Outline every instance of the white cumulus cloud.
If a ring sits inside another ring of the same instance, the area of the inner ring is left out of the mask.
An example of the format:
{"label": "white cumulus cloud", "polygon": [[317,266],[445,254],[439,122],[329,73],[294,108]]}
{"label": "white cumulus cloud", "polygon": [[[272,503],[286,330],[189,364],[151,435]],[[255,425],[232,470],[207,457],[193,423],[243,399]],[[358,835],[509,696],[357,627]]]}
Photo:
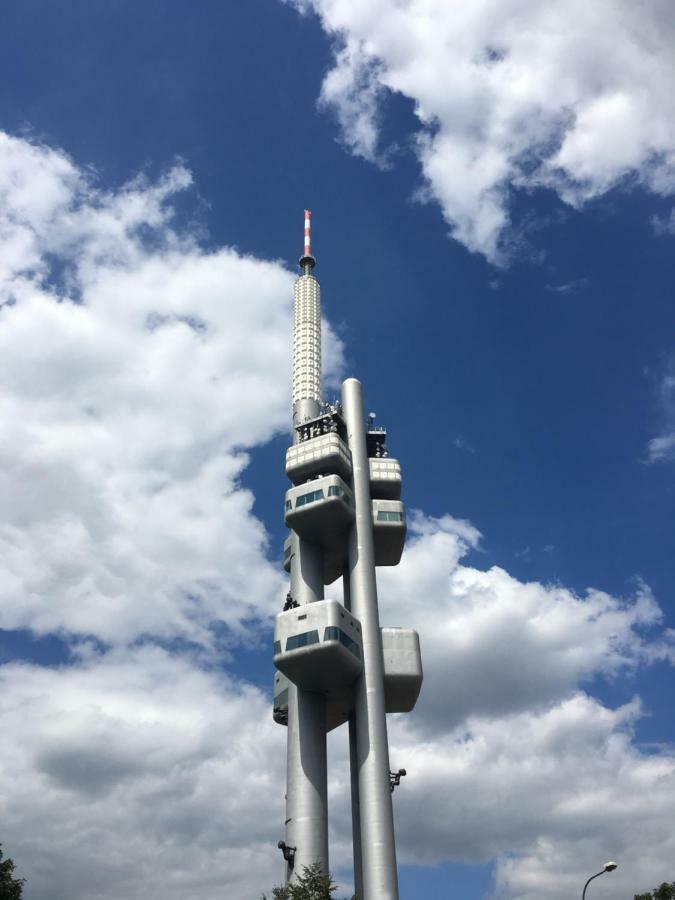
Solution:
{"label": "white cumulus cloud", "polygon": [[608,859],[620,860],[620,870],[593,891],[603,898],[629,897],[672,877],[671,865],[675,850],[671,811],[675,796],[675,755],[671,750],[653,754],[635,748],[631,731],[641,711],[637,700],[612,711],[583,693],[575,693],[539,712],[526,711],[491,719],[471,717],[463,726],[426,739],[402,719],[391,728],[392,757],[409,771],[404,784],[396,793],[397,831],[404,861],[433,863],[451,859],[477,863],[496,859],[495,895],[510,900],[564,900],[579,893],[585,879]]}
{"label": "white cumulus cloud", "polygon": [[85,656],[73,664],[56,669],[16,663],[0,667],[0,729],[4,737],[0,751],[0,812],[4,849],[17,863],[17,873],[28,878],[26,896],[32,900],[111,900],[122,895],[145,900],[213,900],[217,897],[249,900],[279,882],[281,865],[275,845],[283,831],[284,746],[282,729],[272,721],[269,700],[259,691],[214,670],[205,671],[186,659],[153,646],[131,649],[121,648],[104,655]]}
{"label": "white cumulus cloud", "polygon": [[647,587],[639,585],[634,597],[624,600],[591,588],[582,597],[561,586],[520,582],[498,566],[483,570],[460,563],[463,556],[480,541],[478,532],[467,523],[447,517],[436,520],[418,515],[411,517],[411,535],[401,563],[395,570],[380,569],[381,617],[386,624],[414,626],[424,637],[425,685],[414,720],[431,732],[459,725],[469,716],[497,717],[527,709],[532,711],[562,698],[579,685],[600,675],[609,679],[632,670],[652,656],[655,627],[661,622],[662,612]]}
{"label": "white cumulus cloud", "polygon": [[622,860],[622,871],[597,891],[599,896],[631,895],[672,876],[668,868],[674,849],[670,811],[675,795],[675,756],[670,748],[642,749],[634,741],[634,729],[644,711],[638,698],[613,711],[586,693],[597,679],[615,680],[656,659],[673,659],[673,631],[661,628],[662,614],[649,589],[638,583],[634,596],[624,600],[592,588],[580,596],[562,586],[520,582],[498,566],[483,570],[466,564],[463,557],[480,545],[481,536],[469,523],[446,517],[435,519],[411,515],[411,536],[399,568],[379,571],[378,580],[382,621],[415,626],[421,635],[425,681],[418,705],[412,716],[394,717],[390,728],[392,764],[410,773],[396,795],[398,831],[405,861],[435,863],[449,859],[477,862],[496,860],[496,895],[511,900],[530,900],[536,896],[559,900],[574,894],[581,874],[614,855]]}
{"label": "white cumulus cloud", "polygon": [[[640,718],[647,713],[638,697],[613,710],[589,694],[598,679],[615,681],[656,660],[675,659],[675,633],[662,627],[662,612],[647,587],[638,583],[633,596],[623,600],[593,588],[579,595],[563,586],[521,582],[499,567],[482,570],[464,561],[470,551],[480,547],[481,535],[470,523],[447,516],[435,520],[418,513],[409,516],[409,541],[399,567],[377,572],[381,622],[414,627],[420,632],[425,682],[414,713],[389,718],[391,766],[409,772],[394,796],[400,861],[411,864],[436,864],[447,860],[495,864],[495,897],[511,900],[564,900],[579,891],[586,877],[613,855],[622,861],[621,870],[596,889],[599,897],[631,896],[673,876],[669,868],[675,849],[670,810],[675,799],[675,755],[671,747],[641,747],[634,737]],[[336,734],[334,781],[348,779],[347,762]],[[336,798],[342,830],[348,829],[348,808]]]}
{"label": "white cumulus cloud", "polygon": [[[675,756],[668,748],[640,750],[632,734],[643,709],[637,699],[613,710],[579,690],[579,681],[615,674],[648,660],[659,609],[644,588],[627,602],[592,591],[582,598],[565,589],[518,582],[498,568],[483,572],[462,562],[480,535],[468,522],[413,517],[412,540],[398,572],[379,572],[382,621],[419,628],[426,676],[419,708],[411,715],[390,718],[391,762],[409,772],[394,797],[401,863],[430,864],[446,860],[496,862],[496,889],[503,898],[564,900],[578,885],[578,876],[609,856],[621,858],[622,868],[610,884],[628,895],[667,877],[673,850],[671,812],[675,794]],[[117,896],[182,898],[255,897],[281,878],[275,848],[283,824],[284,730],[272,723],[269,696],[191,656],[148,645],[99,652],[80,642],[69,665],[53,668],[15,663],[0,668],[0,731],[13,737],[0,746],[0,806],[4,841],[29,879],[31,900],[103,900]],[[349,864],[350,818],[344,786],[349,783],[345,728],[331,736],[330,790],[333,868],[343,873]],[[597,896],[613,897],[606,884]]]}
{"label": "white cumulus cloud", "polygon": [[[266,531],[251,512],[253,497],[239,482],[250,449],[286,427],[288,413],[292,275],[281,264],[246,257],[227,247],[208,252],[172,222],[172,198],[190,185],[190,174],[179,165],[154,184],[138,178],[115,192],[106,192],[61,152],[0,133],[0,430],[0,493],[4,498],[0,535],[0,627],[96,636],[106,642],[132,640],[144,634],[210,643],[212,623],[225,623],[234,634],[244,622],[269,615],[284,588],[280,571],[269,563]],[[326,327],[327,357],[340,366],[340,347]]]}
{"label": "white cumulus cloud", "polygon": [[512,238],[510,209],[513,190],[549,188],[575,207],[628,179],[659,195],[670,196],[675,192],[675,98],[671,87],[675,78],[675,21],[669,0],[614,0],[550,2],[546,0],[482,0],[469,4],[445,0],[368,0],[357,4],[344,0],[288,0],[303,11],[314,10],[336,43],[334,68],[325,77],[320,100],[335,110],[344,140],[354,153],[375,162],[382,158],[379,136],[380,101],[389,91],[411,99],[420,126],[415,139],[427,194],[439,203],[454,238],[493,261],[503,261]]}

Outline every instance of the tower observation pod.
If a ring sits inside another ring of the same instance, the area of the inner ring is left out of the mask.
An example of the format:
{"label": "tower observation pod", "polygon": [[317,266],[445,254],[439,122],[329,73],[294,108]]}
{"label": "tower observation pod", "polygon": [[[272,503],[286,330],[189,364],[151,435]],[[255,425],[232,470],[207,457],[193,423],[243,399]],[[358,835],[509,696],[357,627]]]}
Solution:
{"label": "tower observation pod", "polygon": [[[350,762],[355,895],[360,900],[398,900],[392,793],[405,771],[390,772],[386,714],[412,711],[422,686],[422,667],[418,634],[411,629],[380,626],[375,567],[398,565],[405,541],[406,516],[401,497],[402,480],[400,463],[389,456],[386,430],[365,414],[361,384],[351,377],[342,384],[341,399],[330,404],[323,400],[321,358],[321,298],[311,248],[311,213],[305,209],[304,248],[294,292],[292,408],[292,444],[286,453],[286,474],[292,484],[284,497],[284,519],[290,533],[284,544],[284,567],[291,579],[284,609],[276,616],[274,635],[274,720],[287,728],[287,776],[285,838],[278,843],[283,855],[286,881],[290,883],[316,862],[325,873],[329,872],[326,732],[348,723]],[[342,577],[342,600],[324,599],[324,587]]]}

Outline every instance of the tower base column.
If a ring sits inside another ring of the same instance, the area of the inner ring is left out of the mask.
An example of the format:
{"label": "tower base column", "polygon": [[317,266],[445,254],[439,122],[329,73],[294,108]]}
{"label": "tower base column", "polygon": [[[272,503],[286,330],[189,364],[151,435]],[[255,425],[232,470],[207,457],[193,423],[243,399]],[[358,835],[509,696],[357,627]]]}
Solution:
{"label": "tower base column", "polygon": [[[289,882],[302,873],[304,868],[318,862],[325,873],[329,872],[328,841],[327,795],[326,701],[323,695],[301,689],[289,684],[287,746],[286,845],[295,849],[293,864],[287,863],[286,877]],[[291,592],[294,600],[301,606],[323,599],[322,552],[319,548],[302,540],[293,531],[291,546]]]}
{"label": "tower base column", "polygon": [[327,794],[327,771],[325,699],[321,695],[299,689],[293,685],[289,685],[287,760],[286,845],[295,849],[293,864],[287,863],[286,880],[290,881],[302,874],[304,868],[318,862],[323,872],[328,873]]}
{"label": "tower base column", "polygon": [[384,685],[384,666],[377,597],[369,462],[366,443],[364,406],[361,384],[355,379],[347,379],[342,386],[342,401],[352,459],[355,509],[355,522],[349,537],[349,593],[351,610],[361,623],[363,647],[363,673],[355,685],[355,720],[363,891],[363,900],[398,900],[398,887],[392,805],[389,781],[389,764]]}

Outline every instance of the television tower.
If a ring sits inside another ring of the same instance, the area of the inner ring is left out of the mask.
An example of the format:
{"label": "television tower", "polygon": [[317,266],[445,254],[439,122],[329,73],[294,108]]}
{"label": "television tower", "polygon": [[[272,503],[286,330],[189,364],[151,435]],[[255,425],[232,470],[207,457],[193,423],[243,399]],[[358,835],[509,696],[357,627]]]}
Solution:
{"label": "television tower", "polygon": [[[287,726],[286,838],[278,843],[286,862],[286,881],[291,881],[317,861],[325,873],[329,872],[328,841],[326,733],[347,722],[349,737],[355,890],[358,900],[398,900],[392,792],[406,770],[390,771],[386,713],[411,711],[421,690],[422,670],[418,634],[411,629],[380,627],[375,566],[399,564],[406,530],[399,461],[388,456],[386,429],[375,425],[374,413],[366,421],[361,382],[349,377],[342,385],[341,400],[330,404],[323,401],[321,379],[321,317],[320,286],[314,274],[315,260],[311,253],[310,212],[305,210],[304,250],[294,290],[292,411],[293,442],[286,455],[286,473],[293,485],[285,495],[285,522],[291,532],[284,545],[284,567],[290,574],[290,589],[283,611],[276,616],[274,639],[274,720]],[[342,577],[343,601],[324,599],[324,587]]]}

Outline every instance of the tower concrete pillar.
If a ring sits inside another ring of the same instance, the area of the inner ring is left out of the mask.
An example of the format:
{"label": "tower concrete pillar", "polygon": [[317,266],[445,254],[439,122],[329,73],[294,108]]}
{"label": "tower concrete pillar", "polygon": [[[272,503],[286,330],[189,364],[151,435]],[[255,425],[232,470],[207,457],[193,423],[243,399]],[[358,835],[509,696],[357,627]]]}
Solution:
{"label": "tower concrete pillar", "polygon": [[366,440],[362,387],[358,380],[350,378],[342,384],[342,404],[352,458],[355,519],[349,538],[349,592],[352,612],[361,622],[363,646],[363,673],[356,683],[355,700],[356,763],[358,767],[358,795],[363,888],[363,900],[398,900],[398,887],[391,793],[389,779],[389,763],[384,685],[384,667],[377,598],[369,463]]}
{"label": "tower concrete pillar", "polygon": [[[302,874],[304,867],[319,862],[324,872],[329,872],[327,808],[326,698],[319,694],[301,689],[290,683],[288,698],[287,761],[286,826],[286,845],[295,849],[293,863],[287,862],[286,877],[288,882]],[[300,606],[323,599],[322,554],[319,548],[302,540],[292,531],[291,547],[291,592],[294,599]]]}

